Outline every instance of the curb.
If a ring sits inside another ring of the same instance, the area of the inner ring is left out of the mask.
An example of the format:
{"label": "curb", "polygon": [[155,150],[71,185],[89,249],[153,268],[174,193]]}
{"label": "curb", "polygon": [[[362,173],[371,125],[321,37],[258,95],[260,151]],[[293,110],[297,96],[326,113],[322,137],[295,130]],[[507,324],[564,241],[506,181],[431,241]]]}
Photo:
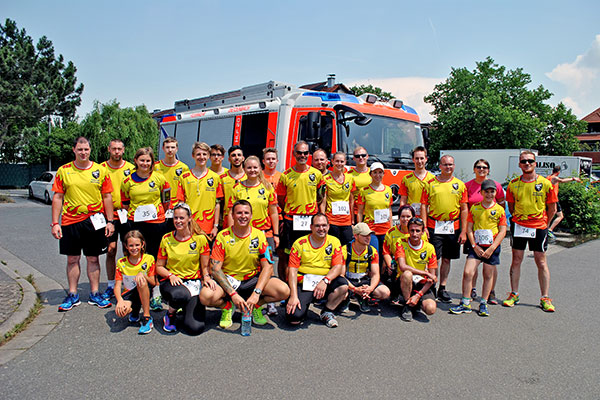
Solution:
{"label": "curb", "polygon": [[[0,347],[0,366],[15,358],[30,348],[52,331],[64,318],[64,313],[57,312],[54,306],[49,305],[50,299],[55,303],[60,302],[65,292],[64,288],[55,281],[40,272],[0,246],[0,260],[5,261],[7,265],[0,263],[0,267],[23,288],[23,299],[17,310],[5,322],[0,325],[0,334],[4,334],[27,319],[39,293],[43,306],[37,317],[29,324],[25,330],[19,333],[9,341]],[[24,278],[30,275],[34,278],[36,289]]]}

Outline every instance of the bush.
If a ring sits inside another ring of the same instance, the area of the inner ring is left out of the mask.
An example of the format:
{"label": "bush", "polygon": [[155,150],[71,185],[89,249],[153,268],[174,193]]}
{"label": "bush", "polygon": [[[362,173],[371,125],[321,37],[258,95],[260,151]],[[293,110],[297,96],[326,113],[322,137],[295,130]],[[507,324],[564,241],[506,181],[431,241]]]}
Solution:
{"label": "bush", "polygon": [[559,199],[565,218],[562,223],[574,234],[584,234],[600,233],[600,194],[597,189],[590,185],[588,180],[582,179],[582,183],[574,182],[565,183],[560,185],[559,195]]}

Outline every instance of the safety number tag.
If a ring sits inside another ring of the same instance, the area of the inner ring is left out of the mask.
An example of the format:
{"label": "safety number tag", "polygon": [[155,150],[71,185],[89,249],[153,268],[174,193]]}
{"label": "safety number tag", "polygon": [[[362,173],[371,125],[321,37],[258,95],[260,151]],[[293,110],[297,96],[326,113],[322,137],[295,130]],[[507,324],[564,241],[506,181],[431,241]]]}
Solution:
{"label": "safety number tag", "polygon": [[169,209],[165,211],[165,218],[173,218],[174,212],[174,210],[173,209]]}
{"label": "safety number tag", "polygon": [[106,227],[107,223],[103,214],[101,213],[95,213],[97,214],[93,214],[90,218],[95,230],[98,230],[103,228]]}
{"label": "safety number tag", "polygon": [[135,281],[135,276],[133,276],[123,275],[123,287],[124,285],[125,289],[130,290],[134,289],[137,285]]}
{"label": "safety number tag", "polygon": [[234,290],[237,290],[241,283],[240,281],[232,277],[233,276],[226,275],[227,278],[230,284]]}
{"label": "safety number tag", "polygon": [[155,205],[151,204],[146,205],[142,205],[137,207],[134,214],[134,222],[140,222],[153,220],[157,219],[157,211]]}
{"label": "safety number tag", "polygon": [[426,279],[421,275],[415,274],[414,274],[412,278],[414,284],[418,284],[422,282],[422,281]]}
{"label": "safety number tag", "polygon": [[323,279],[323,276],[319,275],[309,274],[305,274],[303,280],[303,285],[302,289],[306,291],[314,291],[314,290],[319,282]]}
{"label": "safety number tag", "polygon": [[535,238],[536,236],[536,230],[535,228],[525,227],[521,225],[515,223],[515,226],[514,237],[529,238]]}
{"label": "safety number tag", "polygon": [[454,221],[437,221],[436,219],[435,224],[435,228],[434,233],[437,234],[454,234]]}
{"label": "safety number tag", "polygon": [[187,281],[183,281],[183,285],[187,288],[190,293],[191,296],[195,296],[199,295],[201,286],[201,284],[200,280],[185,280]]}
{"label": "safety number tag", "polygon": [[332,214],[335,215],[348,215],[350,214],[349,203],[348,201],[336,201],[331,203],[332,210]]}
{"label": "safety number tag", "polygon": [[420,216],[421,207],[421,203],[412,203],[411,205],[413,209],[414,209],[417,216]]}
{"label": "safety number tag", "polygon": [[491,245],[493,242],[493,234],[492,230],[488,229],[478,229],[480,230],[475,230],[474,233],[475,242],[480,245]]}
{"label": "safety number tag", "polygon": [[293,218],[293,230],[296,231],[309,231],[310,229],[310,222],[311,216],[294,215]]}
{"label": "safety number tag", "polygon": [[118,209],[117,212],[119,219],[120,223],[122,224],[126,224],[127,222],[128,213],[127,210],[123,209]]}
{"label": "safety number tag", "polygon": [[389,209],[385,208],[387,209],[375,209],[374,212],[374,223],[376,224],[385,223],[389,221]]}

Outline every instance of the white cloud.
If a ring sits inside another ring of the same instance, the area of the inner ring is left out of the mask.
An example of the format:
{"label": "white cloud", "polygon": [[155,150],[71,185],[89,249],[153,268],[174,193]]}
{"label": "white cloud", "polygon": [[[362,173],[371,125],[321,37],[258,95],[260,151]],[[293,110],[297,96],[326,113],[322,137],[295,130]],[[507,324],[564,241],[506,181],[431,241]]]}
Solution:
{"label": "white cloud", "polygon": [[414,108],[417,112],[422,122],[431,122],[434,117],[430,114],[434,108],[429,104],[424,102],[423,98],[427,95],[431,94],[435,85],[445,80],[446,78],[407,77],[403,78],[379,78],[363,79],[350,82],[346,85],[349,87],[356,85],[371,85],[379,87],[385,91],[391,92],[394,97],[400,99],[407,105]]}
{"label": "white cloud", "polygon": [[573,62],[559,64],[550,72],[546,73],[547,77],[556,82],[563,84],[566,90],[567,96],[561,100],[566,105],[572,108],[574,113],[582,117],[600,106],[598,95],[600,91],[600,33],[595,38],[590,48],[583,54],[577,56]]}

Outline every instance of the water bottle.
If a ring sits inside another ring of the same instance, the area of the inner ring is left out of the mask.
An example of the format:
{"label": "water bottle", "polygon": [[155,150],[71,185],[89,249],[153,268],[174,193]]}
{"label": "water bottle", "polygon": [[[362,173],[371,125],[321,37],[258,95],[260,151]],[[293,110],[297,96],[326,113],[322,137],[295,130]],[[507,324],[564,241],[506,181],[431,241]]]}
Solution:
{"label": "water bottle", "polygon": [[251,330],[252,320],[251,311],[245,311],[242,316],[241,331],[241,335],[244,336],[250,336],[251,334]]}

